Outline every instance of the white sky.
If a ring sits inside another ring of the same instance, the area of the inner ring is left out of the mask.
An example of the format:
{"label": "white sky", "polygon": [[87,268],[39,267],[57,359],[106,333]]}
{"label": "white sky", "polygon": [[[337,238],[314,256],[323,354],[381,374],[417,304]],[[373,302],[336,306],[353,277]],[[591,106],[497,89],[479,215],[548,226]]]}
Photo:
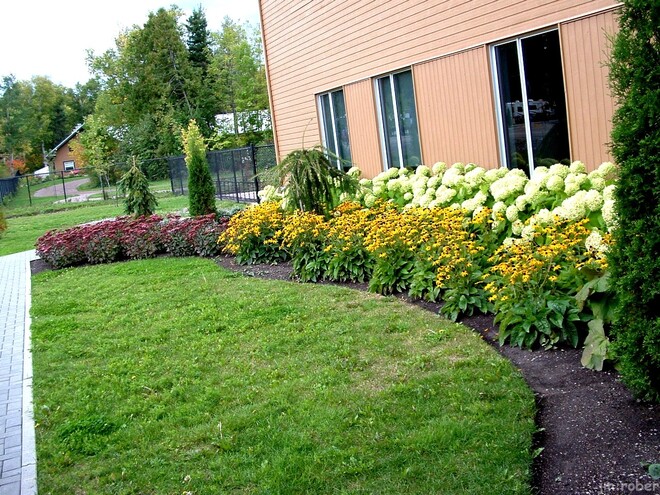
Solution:
{"label": "white sky", "polygon": [[141,26],[146,22],[149,12],[154,12],[161,7],[178,6],[184,11],[186,19],[197,6],[201,5],[206,15],[209,30],[218,31],[225,15],[238,22],[247,21],[255,25],[259,22],[258,0],[105,0],[101,1],[75,0],[3,0],[0,4],[0,16],[2,27],[0,31],[0,77],[12,74],[19,80],[27,80],[35,76],[48,76],[54,83],[73,88],[77,82],[84,83],[90,78],[86,63],[86,50],[91,49],[98,55],[115,46],[114,40],[122,30],[136,25]]}

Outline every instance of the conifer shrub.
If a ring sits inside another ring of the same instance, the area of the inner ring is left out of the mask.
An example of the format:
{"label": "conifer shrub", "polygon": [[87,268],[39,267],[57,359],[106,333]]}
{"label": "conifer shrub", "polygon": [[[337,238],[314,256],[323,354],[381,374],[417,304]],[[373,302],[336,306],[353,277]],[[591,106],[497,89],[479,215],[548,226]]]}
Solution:
{"label": "conifer shrub", "polygon": [[125,213],[136,217],[143,216],[149,216],[153,214],[158,204],[154,195],[150,190],[147,178],[137,165],[134,157],[132,166],[121,179],[118,184],[119,192],[126,194],[125,201]]}
{"label": "conifer shrub", "polygon": [[188,169],[189,212],[193,216],[204,215],[216,213],[215,196],[215,189],[206,158],[206,148],[203,137],[195,121],[191,120],[188,126],[188,129],[183,131],[183,136],[185,155],[185,159]]}
{"label": "conifer shrub", "polygon": [[660,23],[660,3],[637,0],[625,0],[620,15],[620,29],[614,41],[610,65],[610,83],[619,105],[613,119],[612,150],[616,161],[620,167],[619,178],[615,193],[618,226],[614,233],[615,243],[610,256],[613,286],[618,298],[614,327],[614,349],[620,359],[620,369],[624,382],[643,399],[660,402],[660,101],[660,44],[658,38],[658,27]]}

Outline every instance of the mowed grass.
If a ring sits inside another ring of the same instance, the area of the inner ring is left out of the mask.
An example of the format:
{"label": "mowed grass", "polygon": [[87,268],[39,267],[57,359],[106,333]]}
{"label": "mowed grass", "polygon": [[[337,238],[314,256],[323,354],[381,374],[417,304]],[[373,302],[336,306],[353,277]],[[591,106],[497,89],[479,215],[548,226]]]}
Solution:
{"label": "mowed grass", "polygon": [[[49,230],[68,228],[82,223],[114,217],[125,214],[123,201],[106,201],[102,202],[89,202],[77,204],[55,205],[60,207],[49,209],[45,210],[41,207],[10,209],[5,210],[8,228],[0,237],[0,256],[27,250],[34,249],[36,240]],[[188,196],[169,196],[158,197],[158,206],[155,213],[162,214],[178,212],[188,207]],[[233,202],[217,200],[216,204],[220,209],[229,208],[237,204]]]}
{"label": "mowed grass", "polygon": [[32,338],[39,489],[41,493],[146,494],[338,494],[523,494],[530,493],[531,442],[534,429],[534,397],[515,368],[470,330],[392,298],[337,287],[255,279],[221,269],[212,260],[189,258],[163,258],[41,273],[33,278]]}

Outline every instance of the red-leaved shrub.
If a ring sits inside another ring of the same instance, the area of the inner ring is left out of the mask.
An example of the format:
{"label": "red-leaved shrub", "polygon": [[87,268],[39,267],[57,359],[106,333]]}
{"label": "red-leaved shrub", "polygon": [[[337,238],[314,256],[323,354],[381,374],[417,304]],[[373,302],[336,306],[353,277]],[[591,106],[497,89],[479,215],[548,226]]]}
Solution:
{"label": "red-leaved shrub", "polygon": [[124,217],[87,224],[63,230],[49,231],[37,240],[36,249],[41,258],[55,268],[61,268],[88,263],[92,264],[105,263],[127,259],[141,259],[166,254],[173,256],[191,256],[195,255],[208,257],[220,254],[217,238],[226,228],[229,218],[212,215],[184,218],[176,216],[163,217],[156,215],[138,218]]}

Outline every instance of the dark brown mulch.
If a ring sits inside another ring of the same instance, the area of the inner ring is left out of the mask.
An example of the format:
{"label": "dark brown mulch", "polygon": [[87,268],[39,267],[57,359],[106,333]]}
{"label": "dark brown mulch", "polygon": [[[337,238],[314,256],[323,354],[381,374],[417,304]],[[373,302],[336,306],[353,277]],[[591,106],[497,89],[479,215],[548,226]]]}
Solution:
{"label": "dark brown mulch", "polygon": [[[462,323],[476,331],[519,369],[536,396],[538,405],[537,424],[540,431],[536,439],[536,448],[543,449],[533,465],[535,491],[541,495],[589,495],[643,493],[660,495],[660,480],[653,480],[641,464],[660,462],[660,405],[645,404],[635,399],[621,382],[616,371],[595,372],[582,367],[580,363],[581,351],[574,349],[559,349],[548,351],[530,351],[497,343],[497,328],[491,315],[477,315],[461,319]],[[221,257],[216,260],[221,267],[255,277],[291,281],[292,269],[290,263],[241,266],[231,257]],[[411,300],[404,295],[398,297],[430,311],[438,312],[440,304]],[[33,273],[51,268],[45,263],[39,259],[32,264]],[[367,284],[342,283],[336,284],[361,290],[367,290]]]}

